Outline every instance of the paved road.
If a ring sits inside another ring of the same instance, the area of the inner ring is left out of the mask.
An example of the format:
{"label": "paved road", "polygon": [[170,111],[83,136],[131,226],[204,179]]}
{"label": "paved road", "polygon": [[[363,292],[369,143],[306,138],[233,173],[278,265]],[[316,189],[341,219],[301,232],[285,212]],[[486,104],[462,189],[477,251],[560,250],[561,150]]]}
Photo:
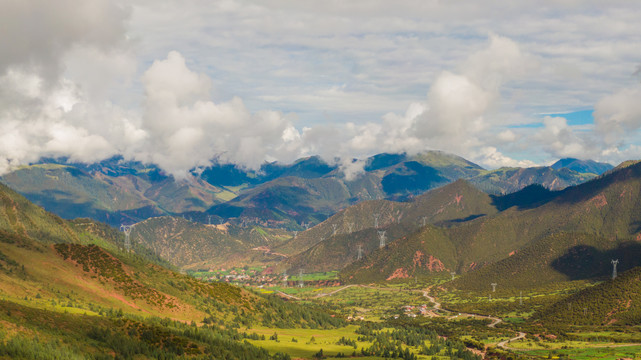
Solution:
{"label": "paved road", "polygon": [[513,349],[506,345],[510,342],[519,340],[525,338],[526,334],[527,333],[521,332],[519,332],[517,336],[513,338],[499,342],[498,344],[497,342],[497,346],[503,349]]}

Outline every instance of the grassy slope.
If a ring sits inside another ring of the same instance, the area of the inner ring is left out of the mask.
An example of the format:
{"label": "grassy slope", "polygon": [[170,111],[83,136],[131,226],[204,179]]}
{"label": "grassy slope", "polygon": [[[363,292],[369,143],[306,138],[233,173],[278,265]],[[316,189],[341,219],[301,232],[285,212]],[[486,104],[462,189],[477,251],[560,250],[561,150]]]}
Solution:
{"label": "grassy slope", "polygon": [[641,266],[620,274],[615,280],[608,280],[598,285],[588,288],[566,298],[548,307],[536,314],[536,318],[548,324],[581,325],[603,325],[618,324],[637,325],[641,320],[641,303],[637,300],[641,294]]}
{"label": "grassy slope", "polygon": [[[456,247],[457,273],[465,272],[507,258],[512,252],[526,251],[528,246],[537,247],[536,243],[549,236],[558,233],[566,233],[585,234],[583,241],[570,237],[557,246],[549,257],[548,267],[554,261],[568,255],[573,246],[594,246],[599,251],[611,251],[622,245],[625,239],[639,238],[641,218],[641,203],[639,199],[641,187],[641,165],[637,164],[625,168],[576,187],[569,188],[553,197],[546,202],[533,207],[527,206],[523,208],[513,207],[495,215],[483,217],[446,230],[445,237]],[[405,267],[411,265],[414,257],[399,244],[399,251],[403,254]],[[381,281],[392,274],[385,271],[376,278]],[[514,270],[530,274],[525,276],[533,276],[533,272],[524,270]],[[355,270],[350,270],[345,276],[352,276]],[[521,257],[517,257],[506,262],[515,262]],[[499,270],[488,270],[488,275]],[[595,242],[594,237],[605,239]],[[483,277],[483,283],[488,280]],[[527,268],[523,262],[523,269]]]}
{"label": "grassy slope", "polygon": [[282,257],[267,257],[254,255],[262,255],[264,251],[256,248],[268,248],[283,241],[289,237],[287,232],[283,230],[262,228],[257,226],[244,228],[229,224],[219,225],[205,225],[174,217],[160,217],[148,219],[136,224],[132,232],[132,241],[149,249],[161,258],[168,259],[172,265],[186,269],[202,269],[215,268],[253,264],[254,258],[264,261],[274,262]]}
{"label": "grassy slope", "polygon": [[[8,188],[0,186],[0,327],[0,358],[35,358],[44,353],[59,358],[78,358],[107,353],[125,358],[172,358],[175,354],[204,359],[208,353],[231,359],[267,359],[269,353],[238,341],[242,339],[231,328],[259,323],[265,326],[328,328],[343,324],[341,320],[274,298],[267,298],[224,283],[204,283],[151,263],[141,256],[120,251],[121,239],[116,239],[120,234],[104,225],[84,219],[69,223],[39,208]],[[188,322],[202,322],[215,325],[210,328],[189,327]]]}
{"label": "grassy slope", "polygon": [[[311,229],[300,234],[278,249],[280,250],[298,254],[287,261],[287,265],[292,268],[303,267],[323,271],[341,269],[356,259],[358,245],[363,245],[363,253],[366,255],[379,248],[378,229],[374,229],[374,213],[380,214],[378,223],[381,231],[385,230],[388,244],[398,238],[416,236],[411,234],[422,228],[424,216],[426,224],[436,224],[453,225],[457,221],[496,213],[497,209],[493,206],[491,197],[476,189],[463,179],[442,187],[428,192],[407,203],[399,203],[380,200],[361,203],[350,207]],[[423,246],[420,250],[423,254],[451,259],[451,255],[444,255]],[[349,224],[353,224],[353,232],[349,234]],[[453,268],[456,264],[450,264],[447,268]],[[335,225],[338,233],[333,235]],[[412,257],[415,252],[405,254]],[[321,237],[326,239],[320,242]]]}

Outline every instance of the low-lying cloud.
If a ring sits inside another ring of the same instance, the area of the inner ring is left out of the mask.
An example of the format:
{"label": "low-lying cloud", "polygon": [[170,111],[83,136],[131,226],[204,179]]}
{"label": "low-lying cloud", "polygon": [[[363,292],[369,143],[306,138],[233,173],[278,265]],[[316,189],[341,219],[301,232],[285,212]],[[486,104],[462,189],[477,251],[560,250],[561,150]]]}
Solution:
{"label": "low-lying cloud", "polygon": [[[487,44],[452,66],[432,74],[432,81],[422,100],[411,102],[404,112],[391,112],[370,121],[309,123],[294,114],[273,109],[254,111],[239,97],[216,100],[221,85],[191,64],[190,59],[178,51],[170,51],[138,71],[139,62],[133,50],[135,43],[126,33],[131,10],[109,0],[87,0],[77,4],[33,0],[10,2],[1,6],[0,21],[6,30],[0,34],[0,174],[45,157],[67,157],[72,161],[93,162],[119,154],[128,159],[157,164],[166,172],[179,178],[187,176],[192,169],[207,166],[216,161],[256,169],[266,161],[290,162],[302,156],[317,155],[338,165],[349,180],[361,173],[365,163],[356,159],[382,152],[413,154],[432,149],[452,152],[488,167],[535,165],[533,161],[509,157],[506,153],[524,153],[534,148],[550,157],[589,157],[605,160],[635,155],[634,137],[641,126],[641,86],[637,83],[602,97],[594,106],[594,125],[574,126],[561,116],[533,119],[513,112],[503,91],[506,86],[537,74],[546,60],[523,49],[515,40],[490,33]],[[348,92],[343,85],[324,94],[325,104],[348,108],[358,92]],[[541,121],[540,127],[515,127],[511,125]],[[299,98],[313,101],[314,94],[300,94]]]}

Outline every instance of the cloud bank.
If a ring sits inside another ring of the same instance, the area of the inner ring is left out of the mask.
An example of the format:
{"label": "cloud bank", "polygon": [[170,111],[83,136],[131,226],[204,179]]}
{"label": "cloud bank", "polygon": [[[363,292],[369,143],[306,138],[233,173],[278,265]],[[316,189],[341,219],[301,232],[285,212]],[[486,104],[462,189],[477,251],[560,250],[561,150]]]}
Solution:
{"label": "cloud bank", "polygon": [[[69,157],[71,161],[93,162],[118,154],[130,159],[156,164],[177,178],[188,176],[190,169],[209,165],[213,160],[255,169],[266,161],[290,162],[302,156],[317,155],[338,164],[348,178],[358,176],[364,164],[356,159],[382,152],[418,152],[434,149],[455,153],[487,167],[528,166],[567,156],[615,162],[638,156],[641,121],[641,87],[629,68],[627,84],[613,67],[627,65],[641,42],[628,34],[637,34],[616,11],[597,10],[598,16],[573,16],[571,7],[560,7],[558,18],[535,11],[518,30],[508,20],[496,19],[483,7],[470,7],[467,13],[458,13],[448,5],[414,3],[406,9],[383,10],[358,4],[317,9],[313,2],[240,4],[232,1],[210,5],[196,1],[185,4],[137,1],[129,4],[106,0],[52,2],[43,0],[11,1],[0,4],[0,22],[6,31],[0,32],[0,174],[43,157]],[[594,107],[594,124],[573,125],[561,116],[534,117],[531,110],[560,105]],[[555,43],[544,42],[548,27],[560,34]],[[609,75],[621,84],[602,91]],[[517,18],[524,10],[516,6],[504,10]],[[580,33],[563,31],[570,23],[585,29]],[[567,91],[568,78],[577,82],[575,91]],[[416,16],[415,12],[429,14],[430,21]],[[602,23],[615,23],[615,27],[594,27]],[[475,21],[480,11],[489,20]],[[584,36],[592,40],[580,42],[573,36]],[[618,54],[625,61],[617,62],[611,55]],[[586,81],[585,72],[595,75]],[[610,41],[620,36],[621,44]]]}

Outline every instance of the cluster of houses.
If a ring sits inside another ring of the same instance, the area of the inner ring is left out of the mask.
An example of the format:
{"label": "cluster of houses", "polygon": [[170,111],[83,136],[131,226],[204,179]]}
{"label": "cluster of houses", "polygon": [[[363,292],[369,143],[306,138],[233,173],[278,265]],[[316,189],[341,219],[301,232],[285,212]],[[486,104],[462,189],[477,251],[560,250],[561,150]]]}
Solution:
{"label": "cluster of houses", "polygon": [[416,318],[418,315],[427,316],[429,313],[428,305],[424,304],[423,305],[417,306],[407,305],[402,307],[404,314],[408,317]]}

